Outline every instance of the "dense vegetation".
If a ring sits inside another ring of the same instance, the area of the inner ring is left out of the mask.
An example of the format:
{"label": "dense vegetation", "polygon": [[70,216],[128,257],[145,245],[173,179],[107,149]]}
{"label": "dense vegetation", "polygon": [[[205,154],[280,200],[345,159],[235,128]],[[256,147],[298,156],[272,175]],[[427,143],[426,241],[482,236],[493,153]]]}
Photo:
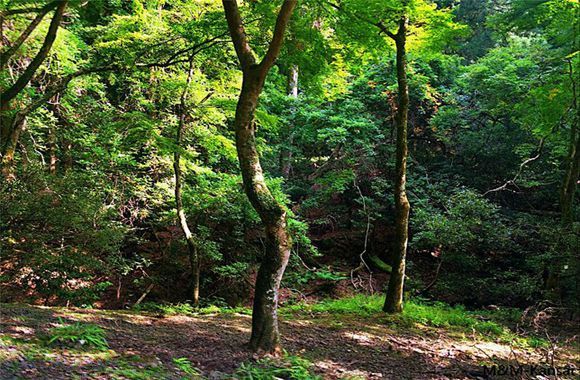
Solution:
{"label": "dense vegetation", "polygon": [[[374,315],[381,309],[392,314],[389,324],[457,326],[506,337],[500,325],[471,316],[474,309],[518,308],[567,319],[578,317],[578,254],[580,227],[577,187],[580,169],[580,132],[578,123],[579,5],[576,0],[291,0],[281,1],[145,0],[0,0],[0,140],[2,177],[0,181],[0,302],[23,302],[53,306],[80,306],[90,308],[134,308],[155,313],[178,309],[178,314],[222,310],[240,311],[253,303],[251,349],[281,354],[277,307],[284,306],[280,319],[295,309],[342,314],[340,300],[305,306],[301,301],[346,296],[347,309]],[[287,372],[309,370],[305,360],[291,355],[283,368],[266,361],[255,367],[244,365],[237,372],[241,379],[270,367],[273,376],[304,378]],[[81,325],[60,324],[49,343],[76,339],[86,332]],[[107,348],[102,329],[95,327],[96,338],[93,344]],[[190,363],[176,358],[175,365],[187,374]]]}

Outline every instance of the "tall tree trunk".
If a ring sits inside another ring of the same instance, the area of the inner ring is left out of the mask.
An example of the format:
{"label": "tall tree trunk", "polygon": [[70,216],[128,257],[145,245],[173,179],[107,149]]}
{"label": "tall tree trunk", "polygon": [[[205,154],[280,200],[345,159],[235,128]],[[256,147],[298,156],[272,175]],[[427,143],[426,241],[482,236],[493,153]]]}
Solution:
{"label": "tall tree trunk", "polygon": [[290,69],[290,72],[288,78],[288,96],[295,98],[299,97],[298,96],[298,88],[299,70],[297,65],[292,65]]}
{"label": "tall tree trunk", "polygon": [[223,5],[232,41],[242,68],[243,76],[242,88],[239,96],[234,123],[236,135],[236,144],[245,190],[250,202],[260,217],[265,229],[265,252],[257,275],[254,298],[250,346],[254,351],[279,354],[281,349],[277,310],[279,286],[290,255],[291,239],[287,229],[287,216],[285,208],[273,197],[265,181],[256,146],[254,116],[257,105],[267,74],[277,58],[280,52],[286,27],[296,4],[296,0],[284,0],[277,18],[272,39],[263,60],[258,64],[247,39],[236,0],[222,0]]}
{"label": "tall tree trunk", "polygon": [[562,216],[562,223],[569,224],[573,222],[574,215],[573,213],[574,199],[580,172],[580,133],[578,129],[578,115],[576,85],[575,78],[573,74],[573,66],[571,60],[569,60],[569,72],[572,88],[573,101],[572,108],[573,113],[572,118],[568,157],[565,174],[562,183],[560,193],[560,201]]}
{"label": "tall tree trunk", "polygon": [[409,98],[406,69],[406,35],[408,19],[405,15],[400,21],[398,31],[394,38],[396,45],[396,57],[398,92],[398,103],[396,126],[396,179],[394,199],[396,221],[393,268],[388,285],[385,303],[383,310],[390,313],[398,313],[402,311],[405,273],[405,265],[408,237],[408,226],[410,206],[406,193],[406,164],[408,151],[407,142],[407,123],[409,103]]}
{"label": "tall tree trunk", "polygon": [[[288,77],[288,96],[289,96],[295,99],[298,97],[298,87],[299,71],[297,65],[292,65]],[[292,158],[293,154],[291,149],[287,149],[282,152],[281,158],[282,162],[282,172],[283,178],[289,178],[292,167]],[[290,125],[289,127],[290,131],[288,141],[289,146],[292,147],[294,134]]]}
{"label": "tall tree trunk", "polygon": [[176,137],[176,146],[174,154],[174,160],[173,164],[175,177],[175,188],[174,190],[177,214],[180,227],[184,233],[188,248],[191,266],[192,282],[192,300],[195,305],[199,304],[199,258],[196,243],[188,224],[184,209],[181,191],[182,183],[182,176],[180,162],[183,138],[186,124],[185,120],[187,112],[186,108],[188,90],[193,74],[193,55],[189,63],[189,69],[186,83],[181,95],[181,99],[179,109],[179,119]]}

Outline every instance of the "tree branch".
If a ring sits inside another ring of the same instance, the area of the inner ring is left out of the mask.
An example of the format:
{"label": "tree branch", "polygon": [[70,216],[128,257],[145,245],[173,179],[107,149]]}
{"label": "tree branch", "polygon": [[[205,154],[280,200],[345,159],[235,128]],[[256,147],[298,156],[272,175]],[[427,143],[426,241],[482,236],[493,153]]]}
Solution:
{"label": "tree branch", "polygon": [[[48,13],[57,6],[58,2],[54,1],[45,5],[44,7],[38,9],[38,13],[39,12],[35,18],[8,49],[0,55],[0,68],[4,68],[8,61],[14,54],[35,29],[45,16]],[[2,17],[6,15],[3,13]]]}
{"label": "tree branch", "polygon": [[260,64],[260,70],[263,74],[267,73],[275,61],[280,52],[282,46],[285,30],[294,9],[297,3],[297,0],[285,0],[278,14],[274,30],[274,33],[267,52]]}
{"label": "tree branch", "polygon": [[256,64],[256,58],[247,40],[247,38],[237,3],[237,0],[222,0],[228,27],[236,53],[238,57],[243,71],[247,70],[252,66]]}
{"label": "tree branch", "polygon": [[17,80],[14,84],[0,95],[0,109],[5,109],[10,101],[20,93],[30,81],[37,70],[45,60],[56,38],[57,32],[63,17],[64,11],[69,1],[60,1],[56,9],[43,44],[39,51],[32,61],[21,76]]}
{"label": "tree branch", "polygon": [[[383,33],[394,40],[396,39],[396,35],[389,31],[382,21],[375,22],[371,20],[365,18],[355,13],[349,12],[347,11],[339,5],[329,1],[327,2],[331,7],[352,17],[367,23],[376,27]],[[393,9],[395,8],[390,8]]]}

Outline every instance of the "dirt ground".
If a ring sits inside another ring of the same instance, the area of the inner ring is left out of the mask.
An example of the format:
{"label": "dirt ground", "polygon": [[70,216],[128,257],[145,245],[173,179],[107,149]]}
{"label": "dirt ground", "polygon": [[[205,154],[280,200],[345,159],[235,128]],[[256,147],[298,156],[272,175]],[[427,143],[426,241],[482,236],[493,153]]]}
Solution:
{"label": "dirt ground", "polygon": [[[134,358],[135,365],[151,368],[162,366],[168,370],[155,378],[178,379],[184,378],[174,368],[173,359],[184,357],[211,379],[225,378],[239,367],[241,363],[253,360],[252,355],[244,345],[249,338],[251,321],[249,316],[238,314],[192,316],[156,316],[123,311],[114,311],[37,307],[21,305],[0,304],[0,379],[116,379],[133,378],[130,372],[114,371],[121,359]],[[400,332],[377,321],[351,317],[338,320],[325,316],[295,314],[283,316],[281,324],[284,348],[290,353],[303,356],[314,363],[315,371],[327,379],[480,379],[491,378],[484,374],[482,364],[514,365],[525,363],[551,363],[552,358],[556,367],[570,364],[578,366],[578,353],[569,347],[554,346],[549,349],[523,350],[498,343],[450,336],[444,329],[425,328],[408,332]],[[59,323],[59,318],[67,322],[80,321],[98,324],[106,330],[110,352],[97,354],[84,354],[74,350],[54,349],[48,353],[34,346],[37,338]],[[528,376],[524,373],[520,378],[544,378]],[[507,376],[494,378],[519,378]]]}

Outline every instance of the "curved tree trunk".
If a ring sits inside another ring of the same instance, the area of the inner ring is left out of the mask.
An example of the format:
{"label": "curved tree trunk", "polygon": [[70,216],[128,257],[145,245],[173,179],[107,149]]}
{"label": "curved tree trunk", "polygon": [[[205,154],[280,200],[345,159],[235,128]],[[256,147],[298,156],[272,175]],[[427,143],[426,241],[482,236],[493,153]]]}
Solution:
{"label": "curved tree trunk", "polygon": [[280,340],[277,321],[278,289],[290,255],[291,240],[286,228],[286,212],[283,206],[277,202],[270,192],[265,181],[257,152],[255,138],[254,114],[263,84],[256,72],[252,70],[244,75],[244,80],[236,112],[235,125],[237,150],[242,173],[245,191],[252,205],[259,214],[265,229],[265,252],[256,281],[253,310],[252,331],[250,345],[254,350],[275,353],[280,350]]}
{"label": "curved tree trunk", "polygon": [[[32,33],[40,23],[45,16],[54,8],[58,5],[59,1],[54,1],[47,4],[43,7],[38,10],[38,14],[27,27],[11,45],[5,52],[4,50],[0,56],[0,68],[4,68],[10,59],[16,52],[24,42]],[[2,47],[2,42],[0,42],[0,47]]]}
{"label": "curved tree trunk", "polygon": [[[42,17],[35,19],[32,24],[34,29],[37,24],[52,7],[56,5],[56,9],[42,46],[31,62],[13,85],[8,88],[0,94],[0,146],[2,153],[2,174],[8,180],[14,179],[14,157],[19,138],[21,133],[24,129],[26,116],[30,111],[20,111],[11,119],[1,113],[9,110],[11,101],[25,88],[48,55],[56,38],[59,26],[60,26],[68,1],[63,0],[52,3],[41,9]],[[13,52],[9,50],[4,58],[6,61]],[[24,33],[24,40],[27,36],[26,33],[31,33],[27,29]]]}
{"label": "curved tree trunk", "polygon": [[410,206],[406,193],[406,163],[408,151],[407,142],[407,122],[409,103],[409,97],[406,70],[406,53],[405,49],[408,18],[404,16],[399,23],[399,28],[397,34],[393,36],[396,44],[396,56],[398,91],[398,105],[396,125],[396,165],[395,204],[396,224],[393,268],[388,285],[385,303],[383,310],[390,313],[398,313],[402,311],[402,307],[405,272],[405,265],[408,237],[408,226]]}
{"label": "curved tree trunk", "polygon": [[265,230],[265,253],[258,272],[255,288],[250,346],[254,351],[278,354],[281,350],[277,311],[279,286],[289,258],[291,246],[291,239],[287,230],[286,211],[283,205],[277,202],[269,190],[265,181],[256,146],[254,116],[260,94],[268,73],[278,56],[282,45],[284,33],[297,0],[284,0],[277,18],[273,36],[266,54],[258,65],[247,39],[236,0],[223,0],[223,5],[233,44],[240,62],[243,74],[243,82],[237,105],[234,124],[236,136],[236,146],[245,190],[250,202],[259,215]]}

